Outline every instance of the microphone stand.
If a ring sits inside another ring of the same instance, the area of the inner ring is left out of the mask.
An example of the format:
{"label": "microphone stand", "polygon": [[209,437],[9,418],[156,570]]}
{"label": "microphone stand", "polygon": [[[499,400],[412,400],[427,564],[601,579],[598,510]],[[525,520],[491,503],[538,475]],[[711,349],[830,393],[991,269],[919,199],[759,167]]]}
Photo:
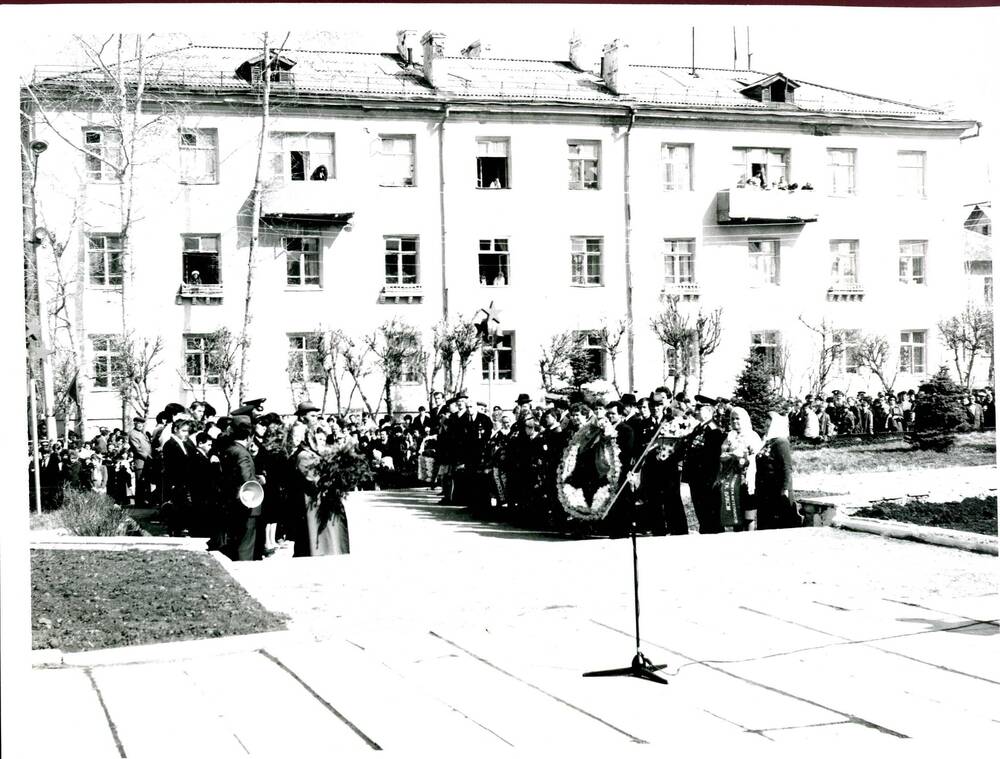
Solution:
{"label": "microphone stand", "polygon": [[[631,532],[634,600],[635,634],[636,651],[629,667],[587,672],[582,677],[601,677],[630,676],[662,684],[668,684],[667,680],[657,673],[668,665],[655,665],[640,651],[640,619],[637,538],[637,517],[635,499],[631,505]],[[629,477],[638,473],[646,457],[650,453],[668,424],[670,420],[664,419],[641,454],[636,461],[612,500],[612,507],[629,483]]]}

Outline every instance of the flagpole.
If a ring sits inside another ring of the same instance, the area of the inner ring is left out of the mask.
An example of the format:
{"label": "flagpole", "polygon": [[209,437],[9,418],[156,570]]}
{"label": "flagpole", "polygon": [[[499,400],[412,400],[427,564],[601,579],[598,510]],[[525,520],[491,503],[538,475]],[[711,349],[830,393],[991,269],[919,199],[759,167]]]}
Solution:
{"label": "flagpole", "polygon": [[42,511],[40,483],[40,465],[37,410],[37,401],[34,372],[34,366],[29,371],[28,383],[29,399],[30,427],[34,468],[35,507],[37,514],[41,515]]}

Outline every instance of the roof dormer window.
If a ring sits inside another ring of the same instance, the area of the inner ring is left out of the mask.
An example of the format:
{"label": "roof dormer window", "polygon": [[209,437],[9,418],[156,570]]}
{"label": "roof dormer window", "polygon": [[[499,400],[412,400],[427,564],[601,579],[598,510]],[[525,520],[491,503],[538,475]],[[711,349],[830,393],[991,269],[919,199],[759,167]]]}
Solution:
{"label": "roof dormer window", "polygon": [[745,86],[740,92],[750,99],[767,104],[772,103],[794,103],[794,92],[800,85],[779,72],[763,79]]}
{"label": "roof dormer window", "polygon": [[[295,66],[296,62],[282,55],[271,53],[270,58],[270,64],[266,67],[269,71],[269,78],[272,83],[285,84],[294,84],[294,75],[290,70]],[[242,63],[236,71],[238,77],[254,85],[259,85],[263,80],[265,67],[263,53]]]}

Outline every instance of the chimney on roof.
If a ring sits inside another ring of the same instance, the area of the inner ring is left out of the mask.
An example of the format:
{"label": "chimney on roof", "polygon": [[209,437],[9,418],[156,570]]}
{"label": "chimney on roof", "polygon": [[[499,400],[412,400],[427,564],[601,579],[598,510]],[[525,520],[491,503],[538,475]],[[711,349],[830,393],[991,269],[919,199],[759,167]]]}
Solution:
{"label": "chimney on roof", "polygon": [[489,54],[491,47],[487,44],[483,44],[481,40],[477,40],[461,50],[461,56],[465,58],[478,58],[483,57]]}
{"label": "chimney on roof", "polygon": [[601,76],[608,88],[614,93],[618,95],[626,96],[631,94],[633,85],[631,68],[629,64],[628,45],[620,40],[616,40],[604,46],[601,61]]}
{"label": "chimney on roof", "polygon": [[397,32],[397,49],[398,53],[408,67],[420,62],[420,51],[418,47],[418,33],[414,30],[405,29]]}
{"label": "chimney on roof", "polygon": [[423,47],[423,68],[425,77],[436,90],[444,87],[448,74],[447,60],[445,56],[445,43],[447,38],[444,33],[428,31],[421,40]]}

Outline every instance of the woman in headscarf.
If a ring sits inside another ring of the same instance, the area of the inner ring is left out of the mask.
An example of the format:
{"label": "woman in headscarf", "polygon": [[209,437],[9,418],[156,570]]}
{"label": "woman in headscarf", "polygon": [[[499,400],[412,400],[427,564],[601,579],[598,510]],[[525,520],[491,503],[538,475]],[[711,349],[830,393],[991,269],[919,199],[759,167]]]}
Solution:
{"label": "woman in headscarf", "polygon": [[742,407],[732,407],[729,419],[729,429],[720,451],[720,468],[716,483],[719,487],[721,500],[721,524],[725,532],[744,529],[755,529],[756,513],[752,503],[755,486],[755,457],[762,444],[760,438],[753,430],[748,413]]}
{"label": "woman in headscarf", "polygon": [[[311,420],[306,434],[302,438],[291,459],[293,471],[290,503],[304,510],[295,544],[294,555],[298,557],[346,554],[350,552],[348,524],[343,493],[339,488],[343,483],[331,486],[322,482],[322,458],[338,446],[349,449],[343,457],[342,466],[349,467],[354,465],[352,459],[359,458],[349,443],[328,439],[329,429],[321,420]],[[354,479],[348,474],[337,479]]]}
{"label": "woman in headscarf", "polygon": [[796,508],[793,485],[793,466],[789,439],[788,418],[780,413],[771,411],[770,423],[761,448],[756,457],[756,484],[755,497],[760,529],[796,527],[801,525],[801,518]]}

